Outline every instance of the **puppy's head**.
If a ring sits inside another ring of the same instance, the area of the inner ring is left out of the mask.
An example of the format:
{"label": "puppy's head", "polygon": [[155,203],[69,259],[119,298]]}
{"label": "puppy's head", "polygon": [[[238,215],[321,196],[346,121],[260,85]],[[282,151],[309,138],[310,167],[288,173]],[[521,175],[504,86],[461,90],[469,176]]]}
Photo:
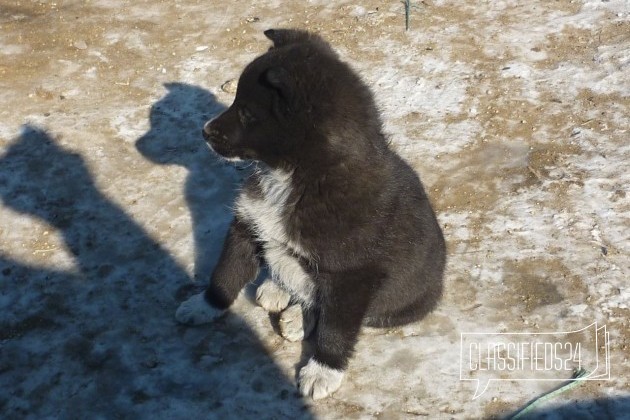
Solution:
{"label": "puppy's head", "polygon": [[303,31],[291,30],[268,30],[264,34],[274,42],[274,46],[247,66],[240,77],[234,102],[224,113],[206,123],[203,129],[204,138],[215,152],[229,160],[255,160],[262,161],[273,167],[288,166],[296,163],[298,151],[302,154],[308,147],[306,143],[307,132],[312,133],[317,117],[311,104],[326,102],[322,98],[318,98],[312,85],[320,83],[317,68],[323,65],[322,60],[333,60],[334,54],[328,45],[320,37]]}

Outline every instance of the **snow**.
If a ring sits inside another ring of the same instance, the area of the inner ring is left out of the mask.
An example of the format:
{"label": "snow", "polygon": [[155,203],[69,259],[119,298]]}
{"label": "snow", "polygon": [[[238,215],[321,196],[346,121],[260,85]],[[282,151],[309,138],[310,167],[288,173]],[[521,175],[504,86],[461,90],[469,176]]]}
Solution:
{"label": "snow", "polygon": [[[407,418],[413,416],[460,418],[506,416],[558,384],[541,381],[491,381],[486,392],[474,400],[474,383],[460,380],[460,334],[464,332],[545,332],[578,330],[596,321],[610,331],[611,380],[586,382],[541,407],[542,412],[558,417],[621,418],[629,411],[630,219],[630,83],[630,34],[628,1],[426,1],[411,10],[410,31],[404,32],[404,9],[400,2],[285,2],[266,0],[245,4],[180,0],[169,2],[101,0],[89,3],[24,2],[0,14],[0,100],[0,353],[0,416],[4,418],[268,418]],[[204,121],[227,107],[234,96],[220,87],[269,46],[261,31],[273,26],[294,26],[320,31],[373,88],[393,147],[419,172],[435,206],[448,243],[449,257],[444,298],[437,310],[421,322],[391,330],[365,329],[340,389],[330,398],[315,402],[298,394],[295,377],[310,356],[310,343],[287,343],[273,328],[276,320],[255,304],[255,287],[248,286],[229,313],[209,326],[185,327],[175,323],[178,304],[202,289],[217,259],[230,218],[235,192],[248,172],[214,158],[199,135]]]}

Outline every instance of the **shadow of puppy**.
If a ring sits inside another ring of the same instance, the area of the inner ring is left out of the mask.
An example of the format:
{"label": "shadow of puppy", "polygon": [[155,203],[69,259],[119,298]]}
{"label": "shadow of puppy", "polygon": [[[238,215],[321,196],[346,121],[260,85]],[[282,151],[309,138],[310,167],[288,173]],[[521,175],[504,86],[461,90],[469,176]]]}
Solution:
{"label": "shadow of puppy", "polygon": [[225,108],[212,93],[197,86],[181,83],[170,83],[165,85],[168,93],[152,106],[150,113],[150,130],[136,141],[136,148],[141,154],[152,162],[162,165],[178,165],[187,169],[188,174],[184,190],[185,198],[191,214],[195,246],[195,280],[205,282],[209,279],[212,268],[215,266],[231,216],[229,207],[234,199],[237,184],[242,180],[238,170],[221,162],[206,146],[200,134],[205,121],[221,113]]}

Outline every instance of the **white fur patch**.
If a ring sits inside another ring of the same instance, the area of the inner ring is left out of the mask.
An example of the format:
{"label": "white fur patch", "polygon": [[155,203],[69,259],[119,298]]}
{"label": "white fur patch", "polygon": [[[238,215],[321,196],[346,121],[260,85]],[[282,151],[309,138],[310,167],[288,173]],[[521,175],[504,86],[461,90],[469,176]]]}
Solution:
{"label": "white fur patch", "polygon": [[315,325],[315,319],[312,311],[304,311],[301,304],[295,304],[290,306],[281,313],[279,321],[279,326],[282,337],[291,342],[301,341],[308,337]]}
{"label": "white fur patch", "polygon": [[283,214],[288,199],[291,193],[291,173],[275,170],[259,170],[260,186],[262,193],[262,197],[253,197],[243,192],[236,201],[236,212],[244,220],[251,224],[258,239],[262,242],[265,258],[270,268],[273,280],[281,284],[285,290],[308,306],[313,304],[315,296],[315,285],[310,277],[301,266],[296,256],[308,257],[309,253],[298,244],[290,240],[284,223]]}
{"label": "white fur patch", "polygon": [[214,308],[205,301],[203,292],[191,297],[187,300],[180,304],[175,314],[176,320],[180,323],[188,325],[198,325],[211,322],[221,316],[225,311]]}
{"label": "white fur patch", "polygon": [[256,300],[259,305],[269,312],[279,312],[285,309],[288,305],[291,297],[290,294],[285,291],[274,281],[270,279],[266,279],[257,289],[256,294]]}
{"label": "white fur patch", "polygon": [[267,243],[263,245],[265,258],[271,270],[273,279],[283,285],[285,289],[289,291],[291,295],[301,301],[304,305],[308,307],[313,305],[315,301],[315,285],[312,278],[308,275],[294,256],[289,253],[286,247],[272,243]]}
{"label": "white fur patch", "polygon": [[269,170],[259,169],[258,174],[263,198],[252,197],[244,193],[240,194],[236,201],[236,211],[240,217],[252,224],[257,237],[264,242],[273,242],[283,245],[291,252],[305,257],[309,254],[299,245],[290,240],[283,222],[283,211],[292,190],[291,185],[291,173],[278,170]]}
{"label": "white fur patch", "polygon": [[335,392],[340,386],[345,372],[339,370],[333,369],[319,363],[312,358],[299,372],[299,385],[300,393],[304,396],[309,396],[316,400],[324,398]]}

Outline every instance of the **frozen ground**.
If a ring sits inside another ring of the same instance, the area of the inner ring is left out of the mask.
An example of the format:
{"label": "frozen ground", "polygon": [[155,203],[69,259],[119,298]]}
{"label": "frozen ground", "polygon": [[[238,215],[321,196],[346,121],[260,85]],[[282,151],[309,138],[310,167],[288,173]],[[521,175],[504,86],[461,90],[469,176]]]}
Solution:
{"label": "frozen ground", "polygon": [[[403,7],[399,1],[199,1],[0,1],[0,416],[6,418],[210,418],[214,417],[307,418],[505,417],[558,383],[539,381],[491,382],[486,393],[473,401],[474,384],[460,379],[460,333],[572,331],[596,322],[609,330],[611,380],[586,382],[543,406],[545,413],[576,418],[621,418],[630,412],[630,288],[630,4],[626,1],[418,1],[412,11],[410,31],[405,33]],[[179,327],[172,316],[179,302],[203,285],[217,258],[229,218],[234,191],[246,172],[219,163],[205,147],[199,134],[203,122],[231,102],[232,92],[220,86],[237,76],[244,65],[269,46],[261,31],[274,26],[292,26],[320,31],[374,88],[394,147],[419,171],[430,193],[450,247],[445,296],[439,309],[424,321],[397,330],[365,330],[341,390],[323,402],[303,401],[295,392],[295,369],[308,358],[309,346],[284,342],[275,332],[268,316],[253,304],[251,288],[238,301],[231,314],[214,325],[197,328]]]}

